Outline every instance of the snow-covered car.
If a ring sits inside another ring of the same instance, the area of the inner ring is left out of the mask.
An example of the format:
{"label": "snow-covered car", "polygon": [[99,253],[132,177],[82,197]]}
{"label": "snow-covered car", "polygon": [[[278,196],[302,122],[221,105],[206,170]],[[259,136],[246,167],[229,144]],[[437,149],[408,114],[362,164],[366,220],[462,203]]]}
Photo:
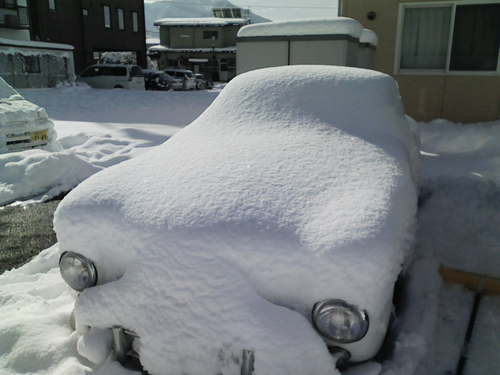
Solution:
{"label": "snow-covered car", "polygon": [[34,148],[44,148],[52,151],[57,138],[56,135],[53,122],[49,119],[45,110],[37,105],[26,100],[0,77],[0,154],[8,152],[26,150]]}
{"label": "snow-covered car", "polygon": [[76,327],[80,335],[78,352],[98,364],[110,356],[124,362],[127,353],[139,356],[142,366],[151,374],[213,374],[333,374],[338,359],[352,365],[372,359],[383,343],[391,313],[394,285],[412,248],[420,168],[418,142],[410,119],[405,117],[397,85],[391,77],[374,71],[332,66],[287,66],[253,71],[235,77],[201,116],[156,149],[90,177],[63,199],[55,214],[55,228],[59,241],[61,277],[79,294],[75,304]]}

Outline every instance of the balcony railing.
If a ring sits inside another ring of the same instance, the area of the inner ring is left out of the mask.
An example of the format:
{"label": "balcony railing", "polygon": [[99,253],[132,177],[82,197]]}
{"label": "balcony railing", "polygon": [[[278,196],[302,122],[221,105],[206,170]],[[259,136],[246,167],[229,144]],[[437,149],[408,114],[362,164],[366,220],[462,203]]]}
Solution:
{"label": "balcony railing", "polygon": [[18,6],[16,0],[0,0],[0,26],[4,27],[20,29],[24,29],[29,28],[29,19],[28,8],[23,6]]}

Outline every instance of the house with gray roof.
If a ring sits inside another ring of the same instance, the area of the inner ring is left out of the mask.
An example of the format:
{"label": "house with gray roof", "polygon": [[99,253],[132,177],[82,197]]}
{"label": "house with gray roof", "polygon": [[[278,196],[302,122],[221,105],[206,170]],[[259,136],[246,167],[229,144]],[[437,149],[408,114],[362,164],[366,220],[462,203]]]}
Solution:
{"label": "house with gray roof", "polygon": [[236,36],[241,27],[250,24],[250,20],[246,18],[223,18],[214,17],[210,18],[166,18],[155,21],[154,25],[160,28],[160,44],[149,48],[148,53],[152,60],[157,61],[159,69],[171,68],[191,70],[195,73],[203,73],[206,78],[216,81],[228,81],[236,75]]}

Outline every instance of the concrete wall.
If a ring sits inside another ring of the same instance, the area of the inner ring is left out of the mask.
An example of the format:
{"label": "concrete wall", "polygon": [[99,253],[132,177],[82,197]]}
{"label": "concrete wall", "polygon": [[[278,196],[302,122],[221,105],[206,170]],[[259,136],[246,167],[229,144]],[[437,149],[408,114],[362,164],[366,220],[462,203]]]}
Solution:
{"label": "concrete wall", "polygon": [[237,75],[249,71],[262,68],[288,65],[288,41],[275,41],[273,42],[255,42],[237,43]]}
{"label": "concrete wall", "polygon": [[[379,41],[374,61],[374,69],[391,75],[395,78],[399,85],[403,103],[407,114],[419,121],[428,121],[438,118],[444,118],[455,122],[470,123],[495,120],[500,118],[500,77],[496,72],[488,75],[419,74],[395,73],[394,68],[398,14],[399,4],[406,3],[430,2],[434,0],[341,0],[341,15],[355,19],[368,29],[372,30],[377,34]],[[376,15],[374,20],[369,20],[367,16],[372,10]]]}
{"label": "concrete wall", "polygon": [[25,48],[0,46],[0,75],[7,83],[16,88],[31,88],[54,87],[57,83],[66,81],[74,78],[74,64],[72,51],[45,50],[39,50],[32,48]]}
{"label": "concrete wall", "polygon": [[369,69],[374,69],[375,63],[375,51],[376,51],[375,47],[365,44],[360,44],[358,47],[357,63],[357,67]]}
{"label": "concrete wall", "polygon": [[30,32],[29,30],[25,30],[0,27],[0,36],[3,38],[18,40],[30,40]]}
{"label": "concrete wall", "polygon": [[357,44],[355,43],[344,40],[335,40],[331,41],[325,40],[321,40],[317,41],[290,41],[290,65],[308,64],[331,65],[352,66],[356,66],[357,62]]}

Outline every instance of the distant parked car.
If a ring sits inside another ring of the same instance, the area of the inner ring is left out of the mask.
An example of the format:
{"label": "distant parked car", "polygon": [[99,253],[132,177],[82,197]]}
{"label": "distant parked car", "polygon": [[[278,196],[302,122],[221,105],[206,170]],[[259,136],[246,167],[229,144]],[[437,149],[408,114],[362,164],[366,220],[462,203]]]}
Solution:
{"label": "distant parked car", "polygon": [[104,64],[98,64],[85,69],[76,79],[85,83],[94,88],[114,89],[134,89],[141,90],[145,89],[143,71],[141,67],[136,65]]}
{"label": "distant parked car", "polygon": [[48,117],[44,109],[26,100],[0,77],[0,154],[13,151],[20,151],[35,148],[45,148],[53,151],[56,138],[53,122]]}
{"label": "distant parked car", "polygon": [[[101,364],[111,355],[124,363],[129,355],[137,356],[149,374],[237,374],[322,375],[333,374],[337,360],[352,365],[370,360],[377,354],[384,340],[392,311],[394,285],[405,261],[410,258],[415,227],[420,162],[417,136],[404,112],[396,82],[390,76],[370,70],[340,67],[303,65],[262,69],[236,76],[201,116],[156,149],[93,175],[68,194],[56,210],[54,224],[59,242],[61,275],[68,285],[79,293],[74,313],[80,335],[79,353]],[[101,356],[95,356],[96,348],[104,348]]]}
{"label": "distant parked car", "polygon": [[212,89],[213,87],[213,81],[205,79],[204,75],[202,74],[195,74],[196,80],[196,86],[197,90],[206,89]]}
{"label": "distant parked car", "polygon": [[162,70],[166,73],[172,77],[176,79],[180,79],[183,84],[182,90],[184,91],[188,90],[192,90],[196,89],[196,80],[195,76],[193,72],[189,70],[179,70],[167,68],[167,69]]}
{"label": "distant parked car", "polygon": [[181,90],[183,86],[181,80],[172,78],[171,76],[167,74],[162,71],[150,70],[144,70],[145,90]]}

